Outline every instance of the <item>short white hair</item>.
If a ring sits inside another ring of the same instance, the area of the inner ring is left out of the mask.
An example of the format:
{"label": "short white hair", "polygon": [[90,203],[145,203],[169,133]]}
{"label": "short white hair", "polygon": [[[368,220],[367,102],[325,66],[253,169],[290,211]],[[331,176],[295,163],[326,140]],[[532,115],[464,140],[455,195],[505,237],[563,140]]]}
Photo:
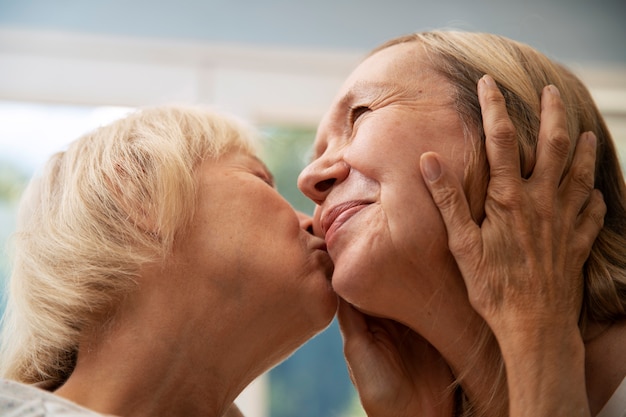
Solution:
{"label": "short white hair", "polygon": [[69,377],[75,365],[79,336],[83,330],[96,328],[112,315],[120,297],[135,288],[135,280],[141,265],[161,259],[170,252],[175,235],[192,219],[195,203],[194,171],[205,159],[216,158],[231,150],[256,154],[258,141],[254,129],[236,118],[199,107],[163,106],[141,110],[79,138],[64,151],[52,156],[41,175],[31,181],[20,204],[17,229],[12,239],[12,269],[1,337],[0,376],[28,383],[47,381],[60,385]]}

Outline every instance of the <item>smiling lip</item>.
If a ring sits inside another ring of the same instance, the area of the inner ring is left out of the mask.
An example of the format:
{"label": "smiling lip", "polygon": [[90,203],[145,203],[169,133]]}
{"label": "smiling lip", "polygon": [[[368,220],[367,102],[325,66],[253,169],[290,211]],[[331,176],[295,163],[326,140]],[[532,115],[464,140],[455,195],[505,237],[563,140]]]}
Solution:
{"label": "smiling lip", "polygon": [[366,207],[369,203],[364,201],[352,201],[340,204],[330,209],[322,219],[321,226],[327,245],[332,239],[332,235],[346,222],[355,214],[362,209]]}

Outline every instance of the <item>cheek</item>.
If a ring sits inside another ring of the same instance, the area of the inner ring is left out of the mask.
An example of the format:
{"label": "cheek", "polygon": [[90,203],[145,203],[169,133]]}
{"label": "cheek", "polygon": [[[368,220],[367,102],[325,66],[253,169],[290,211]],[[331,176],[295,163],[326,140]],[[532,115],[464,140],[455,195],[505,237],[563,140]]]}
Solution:
{"label": "cheek", "polygon": [[433,263],[445,258],[447,253],[447,235],[444,223],[438,209],[432,200],[428,190],[420,177],[415,182],[406,181],[399,187],[390,189],[387,195],[383,193],[382,203],[386,214],[393,246],[404,252],[406,263],[422,263],[422,261]]}
{"label": "cheek", "polygon": [[369,168],[382,171],[412,166],[419,173],[419,166],[415,164],[419,157],[426,149],[415,130],[405,125],[390,123],[382,124],[368,123],[361,128],[346,149],[344,155],[348,163],[361,167],[365,172]]}

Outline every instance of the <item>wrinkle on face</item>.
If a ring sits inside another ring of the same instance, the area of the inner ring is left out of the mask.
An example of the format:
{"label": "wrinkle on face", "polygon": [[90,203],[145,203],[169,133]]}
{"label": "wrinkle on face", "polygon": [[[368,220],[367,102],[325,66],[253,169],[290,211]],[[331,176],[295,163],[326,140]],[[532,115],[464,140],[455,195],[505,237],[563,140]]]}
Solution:
{"label": "wrinkle on face", "polygon": [[[440,239],[442,226],[423,186],[419,169],[419,154],[432,149],[449,159],[459,162],[465,149],[460,118],[455,106],[456,90],[445,77],[433,70],[418,46],[406,44],[379,51],[363,62],[345,82],[333,105],[320,125],[314,148],[314,159],[320,159],[320,179],[329,174],[323,174],[332,164],[344,163],[350,167],[350,174],[333,183],[332,189],[324,195],[323,205],[331,206],[337,202],[363,194],[363,186],[367,183],[375,184],[378,192],[370,207],[345,225],[340,233],[347,237],[331,251],[340,270],[338,275],[342,288],[357,298],[368,296],[357,289],[364,285],[385,286],[381,277],[369,276],[355,259],[360,258],[362,265],[376,263],[378,269],[389,268],[390,282],[397,282],[402,262],[422,277],[420,285],[426,306],[433,300],[428,295],[443,287],[437,274],[436,259],[447,262],[444,251],[445,239]],[[455,164],[460,176],[463,168]],[[357,108],[357,116],[351,113]]]}
{"label": "wrinkle on face", "polygon": [[[355,130],[350,121],[350,110],[359,107],[367,107],[373,113],[386,108],[400,106],[407,112],[416,111],[423,113],[433,112],[439,110],[448,111],[453,108],[455,92],[447,80],[429,68],[420,71],[428,74],[429,83],[407,83],[407,77],[416,77],[416,71],[412,62],[411,69],[403,68],[404,71],[411,71],[405,76],[398,76],[393,79],[387,79],[377,80],[356,78],[354,82],[350,83],[350,79],[345,83],[343,91],[320,123],[312,157],[312,162],[320,157],[329,145],[330,141],[343,140],[349,140],[355,135]],[[441,95],[441,85],[446,85],[445,95]]]}

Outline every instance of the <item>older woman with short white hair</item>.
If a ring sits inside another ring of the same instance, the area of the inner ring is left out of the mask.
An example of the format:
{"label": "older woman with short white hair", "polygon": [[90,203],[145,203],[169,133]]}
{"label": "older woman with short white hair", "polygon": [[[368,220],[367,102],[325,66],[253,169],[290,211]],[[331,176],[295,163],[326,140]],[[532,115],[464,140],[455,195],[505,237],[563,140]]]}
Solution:
{"label": "older woman with short white hair", "polygon": [[240,393],[255,377],[277,364],[330,323],[338,305],[329,280],[333,268],[323,241],[307,232],[311,218],[297,213],[273,186],[273,176],[256,156],[256,140],[252,130],[237,120],[202,108],[167,106],[142,110],[86,135],[50,159],[42,175],[32,181],[20,208],[19,223],[13,241],[14,260],[2,337],[1,372],[4,380],[0,403],[17,415],[32,406],[47,416],[69,412],[98,413],[125,416],[222,416]]}

